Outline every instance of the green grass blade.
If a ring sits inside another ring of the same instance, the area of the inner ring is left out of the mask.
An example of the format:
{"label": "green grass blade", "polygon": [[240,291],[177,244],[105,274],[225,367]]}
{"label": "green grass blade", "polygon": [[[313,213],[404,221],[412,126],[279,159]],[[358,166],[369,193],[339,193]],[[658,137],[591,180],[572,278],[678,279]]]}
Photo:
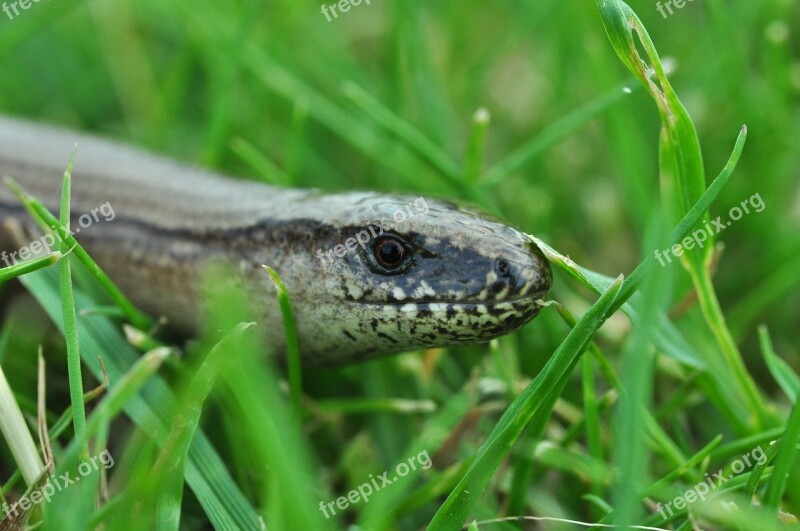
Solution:
{"label": "green grass blade", "polygon": [[24,478],[26,485],[31,486],[37,482],[45,469],[35,443],[21,412],[20,408],[15,398],[2,369],[0,369],[0,430]]}
{"label": "green grass blade", "polygon": [[614,87],[597,98],[579,107],[570,113],[554,122],[502,160],[485,171],[484,176],[480,182],[481,186],[493,186],[502,182],[512,173],[518,171],[548,149],[583,125],[623,100],[627,96],[632,93],[632,89],[624,90],[631,84],[627,82]]}
{"label": "green grass blade", "polygon": [[[699,141],[691,119],[672,88],[655,47],[642,23],[630,7],[621,0],[597,0],[606,34],[619,58],[648,91],[656,103],[662,118],[662,169],[667,169],[662,174],[662,188],[673,222],[677,221],[701,196],[706,186]],[[634,33],[643,47],[649,61],[645,61],[640,55],[635,41]]]}
{"label": "green grass blade", "polygon": [[[68,376],[73,419],[73,425],[76,440],[81,441],[81,455],[88,458],[85,406],[83,400],[84,391],[80,350],[77,321],[74,299],[70,261],[68,257],[58,263],[60,281],[61,305],[64,327],[64,336],[66,341]],[[63,177],[60,210],[60,221],[65,233],[69,233],[70,211],[71,175],[75,160],[77,146],[72,153]],[[69,244],[61,239],[61,254],[67,254],[69,250]]]}
{"label": "green grass blade", "polygon": [[[665,312],[673,282],[671,270],[655,273],[656,264],[649,262],[649,270],[644,270],[642,285],[636,301],[639,319],[622,353],[622,387],[614,424],[614,452],[615,464],[620,473],[616,475],[612,492],[616,513],[614,522],[623,527],[641,518],[642,512],[639,494],[647,479],[649,455],[645,434],[647,427],[658,433],[656,439],[669,439],[665,436],[658,438],[659,426],[654,420],[648,424],[649,415],[646,410],[652,401],[652,384],[655,365],[655,357],[649,340],[660,323],[660,317]],[[645,250],[661,242],[661,219],[656,217],[644,241]]]}
{"label": "green grass blade", "polygon": [[643,496],[648,496],[654,494],[667,485],[684,476],[688,475],[692,468],[703,462],[720,444],[723,438],[720,434],[714,438],[700,450],[671,471],[646,488],[642,493]]}
{"label": "green grass blade", "polygon": [[262,181],[268,184],[278,186],[289,186],[289,179],[288,175],[266,156],[259,151],[256,147],[242,137],[234,137],[231,142],[231,150],[245,162],[255,173]]}
{"label": "green grass blade", "polygon": [[[170,423],[170,432],[151,472],[147,483],[141,483],[136,487],[140,492],[132,497],[137,505],[136,512],[141,512],[148,516],[138,516],[144,524],[152,519],[159,523],[159,529],[176,531],[180,528],[185,468],[191,442],[197,432],[204,405],[212,390],[225,361],[225,356],[229,351],[224,343],[232,341],[252,325],[244,324],[235,328],[208,352],[182,396],[182,400]],[[158,490],[150,488],[151,484],[164,485],[162,489]]]}
{"label": "green grass blade", "polygon": [[[431,175],[429,168],[405,148],[389,141],[382,135],[353,117],[329,99],[306,83],[255,46],[251,46],[245,51],[248,55],[248,65],[255,75],[271,90],[291,101],[295,101],[299,96],[308,103],[309,116],[325,126],[346,142],[355,147],[377,163],[398,174],[408,182],[417,182],[421,175]],[[462,187],[455,188],[451,186],[457,193]]]}
{"label": "green grass blade", "polygon": [[481,107],[474,113],[472,121],[472,129],[469,140],[466,158],[463,171],[463,181],[473,187],[477,182],[481,174],[485,161],[486,139],[490,122],[490,113],[486,108]]}
{"label": "green grass blade", "polygon": [[784,435],[780,442],[780,447],[774,461],[772,476],[765,493],[763,502],[766,511],[777,513],[789,478],[789,474],[797,451],[796,446],[800,437],[800,401],[796,401],[793,406],[786,425]]}
{"label": "green grass blade", "polygon": [[300,418],[302,410],[301,404],[302,388],[300,352],[295,319],[290,298],[286,288],[277,272],[265,264],[263,267],[267,272],[276,289],[282,316],[286,341],[286,351],[290,389],[290,399],[296,415]]}
{"label": "green grass blade", "polygon": [[[261,341],[263,330],[259,327],[251,327],[242,333],[231,335],[229,341],[219,342],[220,357],[225,361],[220,376],[222,399],[229,414],[236,419],[239,437],[253,442],[249,447],[251,465],[262,471],[257,492],[261,500],[267,526],[271,529],[330,529],[331,523],[318,508],[321,498],[327,498],[317,476],[318,466],[307,440],[301,436],[300,420],[295,409],[288,406],[278,381],[264,355],[265,349]],[[204,292],[210,295],[205,302],[209,317],[215,329],[206,331],[212,341],[218,335],[217,331],[240,328],[250,315],[247,309],[251,307],[247,296],[236,289],[229,289],[224,280],[235,274],[226,268],[214,269],[206,275]]]}
{"label": "green grass blade", "polygon": [[39,257],[1,269],[0,270],[0,283],[5,282],[29,273],[42,269],[58,262],[64,255],[56,251],[44,256]]}
{"label": "green grass blade", "polygon": [[[582,359],[582,386],[584,402],[584,412],[586,429],[587,449],[590,456],[600,462],[604,461],[601,433],[601,426],[599,410],[597,404],[597,400],[594,369],[592,357],[585,355]],[[598,482],[593,482],[592,489],[594,495],[599,496],[603,495],[604,489],[603,484]]]}
{"label": "green grass blade", "polygon": [[769,464],[778,452],[779,447],[776,445],[770,445],[765,452],[767,458],[762,462],[757,462],[755,466],[754,466],[744,490],[745,495],[751,500],[755,495],[760,483],[760,481],[767,470]]}
{"label": "green grass blade", "polygon": [[[717,197],[732,175],[735,169],[745,145],[747,134],[747,127],[743,126],[738,136],[731,154],[723,169],[692,207],[685,214],[671,232],[668,241],[671,245],[680,242],[702,218],[704,214]],[[549,258],[554,261],[573,277],[596,292],[604,291],[612,280],[611,278],[578,266],[570,259],[562,255],[537,238],[531,237],[537,245],[542,245],[542,249]],[[647,256],[645,261],[655,261],[655,251],[653,257]],[[636,268],[638,269],[644,267],[644,263]],[[598,282],[599,278],[604,280]]]}
{"label": "green grass blade", "polygon": [[[666,75],[655,47],[641,21],[629,6],[622,0],[597,0],[606,32],[617,55],[649,91],[661,114],[660,159],[662,196],[673,220],[677,220],[702,196],[705,185],[705,174],[698,136],[691,118],[674,91]],[[683,254],[680,260],[688,267],[704,317],[720,348],[724,362],[729,368],[738,393],[744,398],[747,406],[747,422],[762,426],[770,422],[771,415],[759,390],[744,363],[740,352],[728,328],[707,267],[713,248],[713,235],[698,225],[698,231],[702,230],[706,244],[701,251]],[[642,45],[647,56],[647,62],[640,56],[635,39]]]}
{"label": "green grass blade", "polygon": [[[213,525],[219,529],[260,531],[261,527],[256,512],[232,480],[226,466],[203,432],[198,432],[191,444],[186,469],[185,478]],[[102,355],[111,381],[118,381],[139,360],[139,354],[126,341],[116,326],[102,314],[82,317],[81,352],[84,362],[98,380],[102,379],[102,372],[97,360]],[[133,397],[125,406],[125,412],[133,421],[157,441],[164,441],[168,432],[166,427],[175,399],[166,381],[156,374],[145,386],[142,395]],[[46,269],[20,278],[22,282],[47,312],[50,318],[59,328],[64,327],[61,318],[57,279]],[[97,306],[97,302],[76,291],[76,308],[89,308]]]}
{"label": "green grass blade", "polygon": [[545,367],[508,408],[479,451],[467,472],[436,513],[428,528],[434,530],[459,528],[467,518],[510,448],[539,409],[549,398],[552,389],[558,386],[568,375],[568,371],[585,349],[596,332],[609,316],[609,311],[622,290],[623,281],[621,276],[598,300],[580,320],[550,359]]}
{"label": "green grass blade", "polygon": [[[453,395],[448,401],[435,415],[431,416],[426,424],[423,432],[415,436],[414,440],[401,452],[402,457],[417,455],[423,451],[428,451],[432,455],[439,451],[446,442],[448,437],[476,406],[476,397],[471,385]],[[395,520],[404,502],[404,497],[412,485],[411,481],[394,484],[392,489],[385,489],[380,491],[373,497],[360,515],[358,523],[363,529],[373,529],[378,530],[393,529]]]}
{"label": "green grass blade", "polygon": [[[672,244],[680,242],[699,221],[731,177],[743,150],[748,130],[743,126],[726,165],[693,207],[686,213],[678,224],[671,232],[668,241]],[[653,338],[654,344],[661,350],[681,362],[697,368],[708,368],[708,362],[699,356],[691,345],[683,338],[681,334],[666,318],[662,318],[661,323]],[[539,239],[532,237],[534,241],[543,251],[550,261],[557,265],[574,278],[597,293],[605,291],[614,279],[580,266]],[[639,318],[633,305],[627,304],[622,308],[633,321]],[[641,264],[630,276],[635,279],[639,277],[637,270],[645,265]],[[656,261],[655,256],[647,256],[646,261]]]}
{"label": "green grass blade", "polygon": [[124,409],[128,403],[136,397],[145,385],[159,369],[166,358],[171,352],[167,349],[162,348],[150,352],[143,356],[120,378],[110,384],[109,392],[93,411],[88,423],[86,431],[82,438],[75,437],[71,445],[67,448],[62,456],[62,460],[73,464],[83,453],[89,438],[95,435]]}
{"label": "green grass blade", "polygon": [[342,93],[353,103],[365,112],[375,123],[394,135],[408,146],[408,148],[430,164],[453,184],[458,185],[461,181],[460,176],[461,172],[456,162],[420,131],[408,122],[399,117],[366,91],[351,80],[342,84]]}
{"label": "green grass blade", "polygon": [[800,378],[790,365],[778,356],[775,352],[769,334],[767,327],[763,325],[759,327],[759,338],[763,357],[771,374],[786,395],[792,402],[796,401],[800,390]]}
{"label": "green grass blade", "polygon": [[132,324],[140,329],[149,329],[153,324],[153,320],[139,311],[111,280],[108,276],[90,256],[70,233],[68,229],[38,200],[28,195],[17,183],[10,179],[6,179],[6,183],[14,192],[35,220],[46,230],[52,230],[58,237],[96,279],[98,283],[105,291],[110,299],[123,310]]}

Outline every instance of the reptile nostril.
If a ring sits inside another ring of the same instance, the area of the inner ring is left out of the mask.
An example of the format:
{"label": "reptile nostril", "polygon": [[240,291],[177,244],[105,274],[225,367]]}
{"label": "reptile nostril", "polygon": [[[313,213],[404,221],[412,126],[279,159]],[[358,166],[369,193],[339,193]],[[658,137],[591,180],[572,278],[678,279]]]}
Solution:
{"label": "reptile nostril", "polygon": [[495,263],[495,270],[498,277],[506,278],[510,276],[511,272],[511,268],[508,262],[504,259],[497,259]]}

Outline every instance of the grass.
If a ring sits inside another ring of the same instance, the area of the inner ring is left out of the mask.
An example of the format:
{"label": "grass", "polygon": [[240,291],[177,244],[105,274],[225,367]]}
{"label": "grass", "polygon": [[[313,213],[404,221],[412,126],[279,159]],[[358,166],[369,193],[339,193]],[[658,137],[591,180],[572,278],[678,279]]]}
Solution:
{"label": "grass", "polygon": [[[270,183],[338,190],[357,188],[427,194],[474,203],[538,238],[557,271],[551,304],[524,330],[486,345],[411,353],[336,370],[282,369],[266,360],[235,292],[208,304],[216,330],[190,345],[168,345],[81,249],[79,240],[21,267],[0,269],[0,282],[19,278],[29,295],[9,302],[0,283],[5,310],[0,325],[0,362],[25,422],[3,435],[10,444],[47,423],[58,474],[78,474],[79,464],[108,448],[115,460],[29,513],[44,528],[173,529],[340,529],[350,525],[363,529],[521,529],[534,525],[516,516],[543,517],[543,529],[573,529],[558,519],[670,528],[783,529],[800,509],[797,448],[800,431],[797,322],[800,306],[797,171],[800,155],[791,142],[800,134],[797,3],[699,0],[663,19],[650,1],[621,2],[608,0],[579,7],[563,2],[364,2],[328,24],[315,4],[280,2],[66,1],[35,5],[14,20],[0,19],[0,112],[61,123],[132,142],[171,156]],[[745,216],[716,237],[718,241],[661,268],[653,254],[758,192],[767,208]],[[326,519],[318,504],[340,498],[422,451],[433,457],[433,467],[414,471]],[[3,497],[16,500],[30,490],[15,454],[0,449]],[[735,477],[713,489],[714,498],[682,505],[674,503],[719,470]],[[45,408],[37,407],[38,351],[42,344],[46,366]],[[60,221],[32,198],[23,196],[35,217],[53,227]],[[760,446],[768,459],[738,472],[737,461]],[[668,79],[661,64],[667,55],[678,65]],[[84,396],[84,389],[105,382],[99,396]],[[74,285],[74,301],[59,292],[66,284]],[[291,293],[282,293],[289,323]]]}

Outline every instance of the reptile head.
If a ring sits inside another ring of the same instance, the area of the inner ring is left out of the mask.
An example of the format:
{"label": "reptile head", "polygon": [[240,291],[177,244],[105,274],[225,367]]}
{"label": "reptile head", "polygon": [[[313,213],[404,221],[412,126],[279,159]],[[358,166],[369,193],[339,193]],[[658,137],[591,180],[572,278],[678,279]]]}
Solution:
{"label": "reptile head", "polygon": [[373,194],[349,194],[340,198],[341,210],[332,209],[324,226],[317,231],[312,252],[315,271],[314,282],[295,280],[294,286],[286,285],[294,296],[298,326],[301,330],[301,349],[308,360],[315,363],[334,364],[391,353],[431,347],[484,342],[517,329],[537,315],[540,308],[539,302],[549,291],[552,280],[550,267],[542,252],[521,232],[479,214],[448,203],[429,199]]}

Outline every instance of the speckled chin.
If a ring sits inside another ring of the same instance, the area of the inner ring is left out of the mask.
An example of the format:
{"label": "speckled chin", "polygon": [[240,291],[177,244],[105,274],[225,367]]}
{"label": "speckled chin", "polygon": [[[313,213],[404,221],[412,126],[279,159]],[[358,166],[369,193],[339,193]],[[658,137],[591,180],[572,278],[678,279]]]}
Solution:
{"label": "speckled chin", "polygon": [[364,336],[373,338],[374,350],[378,352],[394,351],[398,352],[424,348],[485,342],[517,330],[538,315],[545,292],[528,297],[513,300],[470,302],[422,302],[385,304],[349,303],[354,314],[367,313],[375,316],[364,323],[349,320],[363,341]]}
{"label": "speckled chin", "polygon": [[[379,311],[395,322],[395,332],[397,328],[397,320],[417,321],[409,326],[412,335],[423,338],[422,346],[429,346],[424,343],[426,326],[434,331],[426,337],[432,342],[436,341],[440,346],[488,341],[516,330],[538,315],[541,308],[541,297],[528,297],[520,299],[486,302],[421,302],[380,305],[350,303],[359,306],[368,306],[373,311]],[[378,332],[378,324],[374,323],[373,332]],[[443,337],[447,340],[447,344],[440,344]]]}

